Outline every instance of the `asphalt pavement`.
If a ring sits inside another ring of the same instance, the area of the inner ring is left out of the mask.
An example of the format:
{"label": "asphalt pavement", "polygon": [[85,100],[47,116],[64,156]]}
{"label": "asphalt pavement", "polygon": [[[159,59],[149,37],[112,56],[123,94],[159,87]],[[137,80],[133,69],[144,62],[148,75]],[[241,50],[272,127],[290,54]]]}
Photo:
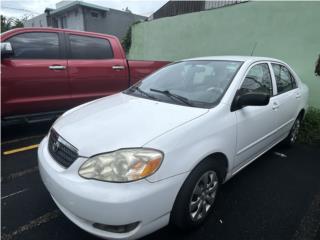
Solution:
{"label": "asphalt pavement", "polygon": [[[320,146],[297,145],[291,149],[277,146],[258,159],[225,184],[222,187],[217,199],[214,211],[202,227],[195,231],[189,232],[182,232],[170,226],[164,228],[145,237],[144,240],[165,239],[234,239],[307,240],[320,240]],[[58,210],[44,186],[40,178],[37,165],[37,145],[48,131],[52,123],[39,123],[28,125],[19,125],[2,128],[1,159],[1,224],[2,239],[21,239],[25,240],[44,239],[60,240],[69,239],[85,240],[97,238],[85,232],[72,223]]]}

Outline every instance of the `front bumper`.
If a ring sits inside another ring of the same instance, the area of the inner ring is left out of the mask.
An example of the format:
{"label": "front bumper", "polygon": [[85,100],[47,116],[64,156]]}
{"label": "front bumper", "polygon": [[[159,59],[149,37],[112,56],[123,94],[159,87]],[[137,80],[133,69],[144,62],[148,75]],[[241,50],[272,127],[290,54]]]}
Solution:
{"label": "front bumper", "polygon": [[[172,207],[177,194],[182,184],[186,177],[186,174],[182,174],[156,182],[151,183],[145,179],[139,181],[127,183],[112,183],[94,180],[88,180],[83,178],[78,175],[78,169],[86,159],[81,157],[76,160],[70,167],[66,169],[60,166],[51,156],[48,151],[48,138],[46,137],[41,143],[38,150],[39,168],[42,179],[57,205],[66,216],[77,225],[83,229],[97,236],[110,239],[136,239],[152,232],[168,224]],[[122,233],[109,232],[95,228],[92,224],[96,223],[116,226],[129,224],[135,222],[139,222],[138,226],[130,232]]]}

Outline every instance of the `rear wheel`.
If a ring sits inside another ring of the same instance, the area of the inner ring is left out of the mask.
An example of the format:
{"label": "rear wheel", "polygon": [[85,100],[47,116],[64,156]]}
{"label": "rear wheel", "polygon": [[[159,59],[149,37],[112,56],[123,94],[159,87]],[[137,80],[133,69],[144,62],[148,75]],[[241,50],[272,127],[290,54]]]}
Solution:
{"label": "rear wheel", "polygon": [[216,163],[211,160],[213,159],[208,159],[198,165],[191,173],[188,177],[180,190],[175,202],[171,215],[171,223],[180,228],[181,229],[189,229],[197,227],[203,223],[203,222],[213,209],[219,186],[221,181],[219,180],[221,179],[219,174],[221,171]]}
{"label": "rear wheel", "polygon": [[301,116],[299,115],[295,121],[292,127],[288,136],[284,139],[283,143],[288,146],[293,146],[296,142],[299,132],[301,125]]}

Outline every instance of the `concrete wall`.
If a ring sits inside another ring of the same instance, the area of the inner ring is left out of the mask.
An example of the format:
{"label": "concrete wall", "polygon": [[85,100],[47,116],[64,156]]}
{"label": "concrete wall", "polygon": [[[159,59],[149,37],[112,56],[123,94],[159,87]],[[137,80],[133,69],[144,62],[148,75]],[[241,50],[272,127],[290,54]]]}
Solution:
{"label": "concrete wall", "polygon": [[[66,10],[60,11],[56,11],[50,15],[49,20],[51,20],[50,26],[59,28],[63,28],[83,31],[87,31],[110,34],[117,36],[121,41],[126,34],[129,28],[133,23],[138,21],[142,21],[146,19],[146,17],[141,16],[126,12],[113,9],[105,10],[101,10],[96,8],[84,6],[78,4],[78,5]],[[25,25],[27,27],[47,27],[48,25],[47,21],[46,14],[42,14],[27,21]],[[62,2],[66,5],[67,1]]]}
{"label": "concrete wall", "polygon": [[31,19],[27,20],[24,24],[25,27],[47,27],[48,25],[47,26],[47,21],[46,14],[41,14]]}
{"label": "concrete wall", "polygon": [[[77,8],[71,11],[69,11],[65,14],[64,14],[66,21],[67,26],[64,28],[70,29],[84,31],[84,21],[82,9],[81,7],[77,7]],[[59,23],[60,25],[60,21],[59,19]]]}
{"label": "concrete wall", "polygon": [[[56,21],[57,22],[57,26],[55,27],[61,28],[77,30],[84,31],[84,23],[83,12],[81,7],[77,7],[70,10],[71,11],[64,12],[60,14],[54,14],[54,16],[52,16]],[[63,21],[63,25],[62,27],[62,23]]]}
{"label": "concrete wall", "polygon": [[[108,11],[101,11],[93,10],[89,8],[85,8],[84,12],[85,14],[85,30],[90,31],[110,34],[117,36],[120,40],[125,36],[130,26],[136,21],[144,20],[146,18],[125,12],[112,9]],[[92,12],[98,13],[98,17],[92,17]]]}
{"label": "concrete wall", "polygon": [[144,17],[129,13],[112,9],[110,9],[107,13],[106,29],[108,30],[108,33],[117,36],[121,41],[126,34],[129,28],[134,22],[138,21],[142,21],[147,18]]}
{"label": "concrete wall", "polygon": [[85,29],[85,31],[97,32],[101,33],[105,33],[107,32],[106,23],[106,18],[107,12],[85,7],[83,7]]}
{"label": "concrete wall", "polygon": [[132,34],[132,44],[128,58],[136,59],[174,60],[199,56],[218,55],[250,55],[253,47],[257,44],[253,55],[275,57],[283,60],[292,66],[303,80],[310,86],[310,104],[320,108],[320,78],[314,75],[315,62],[320,51],[320,2],[269,2],[250,2],[222,8],[160,19],[135,25]]}

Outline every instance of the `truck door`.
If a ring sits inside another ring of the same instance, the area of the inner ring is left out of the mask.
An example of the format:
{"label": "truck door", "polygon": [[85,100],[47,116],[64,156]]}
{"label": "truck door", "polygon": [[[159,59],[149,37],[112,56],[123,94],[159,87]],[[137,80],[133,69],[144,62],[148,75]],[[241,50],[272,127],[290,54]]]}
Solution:
{"label": "truck door", "polygon": [[67,36],[67,41],[69,42],[68,67],[73,103],[75,105],[119,92],[126,89],[129,84],[129,80],[127,64],[125,58],[115,48],[120,46],[113,44],[113,39],[104,38],[68,33]]}
{"label": "truck door", "polygon": [[62,36],[57,32],[52,31],[48,32],[27,32],[19,33],[4,40],[4,42],[10,42],[14,53],[10,58],[3,59],[1,62],[2,78],[1,88],[2,98],[2,116],[18,115],[53,111],[67,109],[70,107],[69,100],[71,96],[69,87],[67,71],[67,61],[63,55],[61,43]]}

